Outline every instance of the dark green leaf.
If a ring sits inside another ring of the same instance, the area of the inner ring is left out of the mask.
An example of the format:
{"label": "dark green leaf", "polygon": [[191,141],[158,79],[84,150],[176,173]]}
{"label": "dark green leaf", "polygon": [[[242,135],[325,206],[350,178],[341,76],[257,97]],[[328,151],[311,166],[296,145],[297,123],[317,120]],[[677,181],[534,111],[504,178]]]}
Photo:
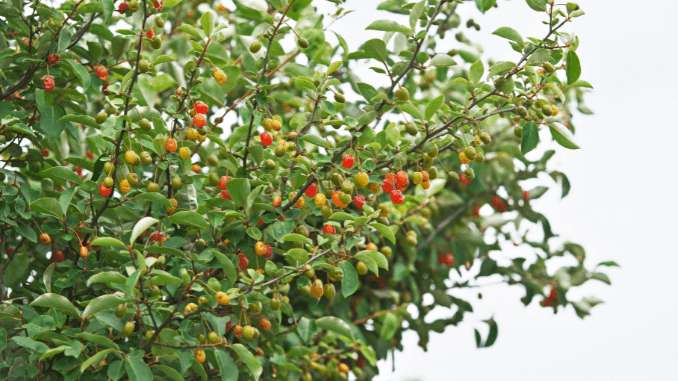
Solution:
{"label": "dark green leaf", "polygon": [[524,156],[531,151],[537,146],[539,142],[539,138],[538,127],[536,123],[532,122],[528,122],[522,129],[521,151]]}

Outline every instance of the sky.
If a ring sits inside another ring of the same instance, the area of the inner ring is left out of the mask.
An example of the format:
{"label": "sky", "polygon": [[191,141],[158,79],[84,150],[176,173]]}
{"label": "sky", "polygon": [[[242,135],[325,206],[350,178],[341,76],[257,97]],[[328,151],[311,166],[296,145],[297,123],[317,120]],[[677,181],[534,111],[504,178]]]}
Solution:
{"label": "sky", "polygon": [[[561,236],[586,247],[588,268],[602,261],[615,260],[622,268],[604,269],[612,281],[612,287],[593,280],[570,292],[579,297],[593,294],[606,302],[591,309],[593,314],[581,321],[570,307],[555,314],[535,303],[526,308],[518,301],[524,291],[503,285],[492,285],[482,288],[483,299],[473,301],[476,313],[471,319],[440,334],[433,333],[426,354],[417,344],[418,336],[411,332],[403,337],[404,352],[396,353],[394,372],[392,358],[380,363],[377,381],[448,380],[481,381],[501,377],[502,381],[543,379],[592,381],[619,380],[678,380],[678,328],[675,323],[678,306],[677,286],[674,280],[678,259],[674,236],[677,227],[678,201],[676,197],[674,142],[678,141],[678,127],[671,113],[678,104],[678,76],[674,71],[678,61],[677,24],[678,4],[675,0],[631,1],[579,0],[579,5],[587,13],[563,30],[576,33],[582,39],[577,52],[582,64],[582,77],[596,88],[586,97],[587,106],[595,112],[593,116],[576,115],[574,121],[581,150],[559,149],[551,164],[568,175],[572,185],[571,195],[561,200],[559,190],[552,190],[533,202],[534,207],[548,216],[554,230]],[[485,48],[484,59],[517,60],[505,39],[490,35],[498,27],[509,26],[519,31],[523,37],[544,37],[541,14],[529,9],[524,0],[498,0],[499,7],[482,16],[471,1],[461,7],[462,20],[472,16],[483,28],[478,32],[464,32]],[[382,38],[382,33],[363,30],[372,20],[398,17],[392,14],[373,10],[381,1],[348,0],[344,8],[357,10],[329,27],[344,37],[353,51],[369,38]],[[499,322],[499,335],[494,347],[476,350],[472,328],[483,326],[478,322],[492,316]],[[473,300],[476,294],[476,290],[455,295]],[[451,311],[437,310],[439,316],[449,316]],[[456,42],[450,33],[450,47]]]}

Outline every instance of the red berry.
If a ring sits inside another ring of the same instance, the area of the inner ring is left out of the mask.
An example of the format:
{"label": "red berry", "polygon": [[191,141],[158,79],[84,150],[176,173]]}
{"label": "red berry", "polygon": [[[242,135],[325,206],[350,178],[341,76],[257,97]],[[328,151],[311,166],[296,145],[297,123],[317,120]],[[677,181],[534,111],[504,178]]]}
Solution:
{"label": "red berry", "polygon": [[205,116],[202,114],[198,114],[200,113],[196,114],[195,114],[193,118],[193,122],[197,127],[201,127],[205,126],[206,122]]}
{"label": "red berry", "polygon": [[[81,222],[77,224],[76,227],[86,227],[88,226],[85,222]],[[83,237],[86,233],[79,232],[75,231],[76,236],[79,237]]]}
{"label": "red berry", "polygon": [[159,232],[154,232],[156,233],[152,233],[150,237],[149,242],[161,242],[163,239],[163,234]]}
{"label": "red berry", "polygon": [[465,174],[462,174],[460,178],[461,183],[465,185],[468,185],[469,184],[469,180],[466,178]]}
{"label": "red berry", "polygon": [[47,60],[49,65],[51,65],[55,64],[58,60],[59,57],[58,54],[53,54],[55,55],[49,54],[48,55]]}
{"label": "red berry", "polygon": [[439,264],[451,266],[454,266],[454,258],[453,254],[449,253],[446,254],[438,256],[438,260]]}
{"label": "red berry", "polygon": [[382,190],[386,193],[390,193],[393,189],[393,182],[390,180],[384,180],[384,182],[382,186]]}
{"label": "red berry", "polygon": [[195,109],[196,113],[203,114],[207,114],[208,110],[208,106],[203,102],[201,101],[199,101],[194,104],[194,111]]}
{"label": "red berry", "polygon": [[324,225],[323,228],[323,233],[328,234],[334,235],[335,233],[335,227],[332,225]]}
{"label": "red berry", "polygon": [[306,189],[305,193],[307,197],[313,197],[315,196],[317,192],[317,188],[316,184],[312,184]]}
{"label": "red berry", "polygon": [[41,151],[41,152],[44,157],[48,157],[49,155],[49,150],[47,148],[43,148]]}
{"label": "red berry", "polygon": [[477,205],[473,207],[473,215],[474,217],[478,217],[479,215],[480,206],[477,206]]}
{"label": "red berry", "polygon": [[97,75],[101,80],[106,81],[108,72],[106,67],[100,65],[95,68],[95,71]]}
{"label": "red berry", "polygon": [[494,196],[491,201],[492,204],[495,209],[501,213],[505,212],[507,210],[507,206],[506,205],[502,199],[496,196]]}
{"label": "red berry", "polygon": [[230,200],[232,199],[228,191],[226,190],[222,190],[220,194],[220,198]]}
{"label": "red berry", "polygon": [[403,171],[400,171],[396,173],[395,178],[398,186],[400,187],[404,185],[408,184],[409,180],[407,173]]}
{"label": "red berry", "polygon": [[404,201],[404,196],[403,196],[401,191],[399,190],[394,190],[390,192],[391,200],[393,203],[398,204],[402,204]]}
{"label": "red berry", "polygon": [[273,252],[272,246],[270,244],[266,244],[266,253],[264,255],[265,258],[268,258],[272,256]]}
{"label": "red berry", "polygon": [[162,11],[163,7],[163,3],[162,3],[158,1],[152,1],[152,2],[154,6],[159,12]]}
{"label": "red berry", "polygon": [[342,160],[342,166],[348,169],[352,168],[352,167],[354,164],[355,160],[353,156],[349,154],[345,154]]}
{"label": "red berry", "polygon": [[226,183],[232,179],[228,176],[223,176],[220,178],[219,187],[220,189],[225,190],[226,190]]}
{"label": "red berry", "polygon": [[238,256],[239,262],[238,266],[241,270],[246,268],[249,263],[249,261],[245,255],[241,253],[239,253]]}
{"label": "red berry", "polygon": [[153,30],[149,30],[146,32],[147,38],[152,39],[155,35],[155,34]]}
{"label": "red berry", "polygon": [[75,167],[75,172],[76,172],[78,176],[82,177],[83,176],[82,171],[84,170],[80,167],[75,166],[77,167]]}
{"label": "red berry", "polygon": [[112,188],[108,188],[103,184],[105,183],[101,183],[100,186],[99,192],[101,196],[106,197],[107,197],[111,194]]}
{"label": "red berry", "polygon": [[269,132],[265,131],[260,136],[261,141],[264,146],[268,146],[272,144],[273,140],[271,135]]}
{"label": "red berry", "polygon": [[354,197],[353,201],[357,208],[362,210],[365,203],[365,199],[364,196],[360,195],[358,195]]}
{"label": "red berry", "polygon": [[103,94],[107,96],[111,94],[110,93],[107,89],[109,87],[110,83],[106,82],[102,84],[102,90],[101,88],[102,94]]}
{"label": "red berry", "polygon": [[557,294],[557,289],[554,287],[552,287],[550,291],[549,298],[550,299],[554,300],[556,299],[558,295]]}
{"label": "red berry", "polygon": [[530,196],[528,191],[523,191],[522,193],[522,197],[524,201],[528,201],[530,200]]}
{"label": "red berry", "polygon": [[94,159],[94,156],[92,152],[90,151],[88,151],[87,154],[87,158],[90,159]]}
{"label": "red berry", "polygon": [[64,261],[65,260],[65,256],[63,252],[61,251],[56,251],[54,254],[53,258],[52,256],[52,261],[55,263],[60,263]]}
{"label": "red berry", "polygon": [[125,13],[128,8],[128,4],[123,2],[123,3],[120,4],[118,10],[121,13]]}
{"label": "red berry", "polygon": [[44,78],[43,83],[45,91],[50,92],[54,90],[55,82],[53,78],[54,77],[48,76]]}

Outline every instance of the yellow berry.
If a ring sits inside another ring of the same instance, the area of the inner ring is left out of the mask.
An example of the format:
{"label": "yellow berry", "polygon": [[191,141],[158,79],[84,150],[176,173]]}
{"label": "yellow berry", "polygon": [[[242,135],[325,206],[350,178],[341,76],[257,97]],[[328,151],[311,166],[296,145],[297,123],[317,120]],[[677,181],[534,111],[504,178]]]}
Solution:
{"label": "yellow berry", "polygon": [[179,154],[182,159],[186,159],[190,158],[191,154],[191,150],[187,147],[181,147],[179,150]]}
{"label": "yellow berry", "polygon": [[213,76],[218,83],[222,84],[226,83],[227,79],[227,77],[223,71],[219,69],[218,69],[213,72]]}
{"label": "yellow berry", "polygon": [[466,155],[464,152],[460,152],[459,155],[460,162],[463,164],[467,164],[471,161],[470,160]]}
{"label": "yellow berry", "polygon": [[356,175],[355,181],[356,179],[356,186],[360,189],[361,189],[368,185],[369,181],[369,179],[368,175],[364,172],[361,172]]}
{"label": "yellow berry", "polygon": [[215,297],[217,301],[220,305],[226,305],[230,303],[230,298],[225,292],[221,291],[220,291],[215,294]]}
{"label": "yellow berry", "polygon": [[202,143],[203,142],[206,140],[206,136],[204,135],[202,135],[198,134],[197,139],[198,141]]}
{"label": "yellow berry", "polygon": [[135,152],[131,150],[127,150],[125,154],[125,160],[128,164],[132,165],[134,164],[136,160],[136,156],[137,156]]}
{"label": "yellow berry", "polygon": [[325,205],[326,203],[326,196],[322,193],[317,193],[314,198],[314,202],[316,206],[321,207]]}
{"label": "yellow berry", "polygon": [[190,127],[186,130],[186,131],[185,135],[187,139],[193,141],[197,139],[198,135],[197,131],[194,128]]}
{"label": "yellow berry", "polygon": [[305,201],[303,197],[300,197],[294,205],[298,208],[302,208],[305,204]]}
{"label": "yellow berry", "polygon": [[123,194],[128,193],[131,189],[131,187],[129,182],[127,179],[123,179],[119,182],[119,186],[120,190]]}

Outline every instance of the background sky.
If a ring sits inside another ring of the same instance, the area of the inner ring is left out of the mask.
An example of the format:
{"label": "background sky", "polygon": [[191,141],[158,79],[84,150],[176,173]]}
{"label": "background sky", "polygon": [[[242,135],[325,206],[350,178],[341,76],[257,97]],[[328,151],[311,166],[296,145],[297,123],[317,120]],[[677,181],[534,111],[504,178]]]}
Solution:
{"label": "background sky", "polygon": [[[582,78],[596,87],[585,99],[595,116],[576,115],[574,119],[580,151],[560,149],[550,163],[568,175],[572,185],[570,195],[561,201],[558,186],[533,203],[536,209],[547,215],[555,232],[565,238],[583,245],[587,251],[587,266],[591,267],[602,261],[613,260],[621,265],[620,269],[604,269],[612,279],[612,287],[593,280],[570,292],[579,297],[593,294],[606,302],[592,309],[592,315],[583,320],[578,318],[571,307],[554,314],[534,303],[526,309],[519,301],[524,291],[503,285],[491,285],[482,289],[483,300],[473,299],[478,291],[454,294],[473,300],[476,315],[456,327],[450,327],[442,334],[432,334],[427,353],[417,346],[418,336],[411,332],[403,338],[405,351],[395,355],[395,372],[391,358],[381,363],[378,381],[439,380],[537,380],[678,380],[678,328],[675,323],[678,310],[675,276],[678,260],[675,243],[678,209],[675,186],[676,158],[674,151],[678,130],[673,113],[678,107],[678,79],[677,66],[678,4],[675,0],[631,1],[580,0],[579,4],[587,14],[562,29],[580,35],[581,43],[577,52],[582,64]],[[471,16],[483,27],[479,33],[462,27],[466,34],[485,48],[484,58],[516,61],[516,55],[504,39],[490,35],[498,27],[509,26],[519,31],[523,37],[544,37],[543,14],[532,11],[523,0],[498,0],[499,7],[481,16],[472,1],[460,7],[463,20]],[[330,26],[346,39],[353,52],[367,39],[382,37],[382,33],[363,30],[372,20],[398,16],[374,10],[381,0],[349,0],[343,7],[357,10]],[[494,347],[476,350],[472,328],[482,326],[479,321],[494,315],[499,324],[499,335]],[[453,47],[456,42],[450,32],[448,44]],[[449,316],[451,311],[434,311],[441,316]],[[541,141],[551,140],[546,134]]]}

